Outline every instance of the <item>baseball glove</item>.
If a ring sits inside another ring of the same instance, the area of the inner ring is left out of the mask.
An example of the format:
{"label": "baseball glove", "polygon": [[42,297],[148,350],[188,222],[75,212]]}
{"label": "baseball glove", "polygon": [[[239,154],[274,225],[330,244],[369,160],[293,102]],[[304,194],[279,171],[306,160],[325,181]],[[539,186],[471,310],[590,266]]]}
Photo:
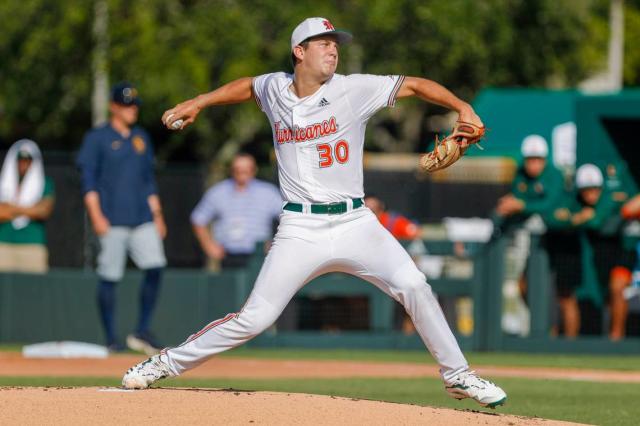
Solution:
{"label": "baseball glove", "polygon": [[457,161],[466,151],[471,144],[476,144],[485,135],[485,127],[480,127],[468,122],[457,121],[454,126],[452,133],[440,141],[436,135],[434,150],[421,156],[420,159],[420,167],[423,171],[431,173],[448,167]]}

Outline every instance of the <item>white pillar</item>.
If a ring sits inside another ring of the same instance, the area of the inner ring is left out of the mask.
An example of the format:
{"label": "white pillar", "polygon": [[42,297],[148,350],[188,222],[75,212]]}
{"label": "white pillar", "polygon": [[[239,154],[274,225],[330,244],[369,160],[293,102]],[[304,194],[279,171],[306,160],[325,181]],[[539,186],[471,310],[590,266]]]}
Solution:
{"label": "white pillar", "polygon": [[624,0],[611,0],[610,13],[610,32],[608,58],[608,65],[611,90],[621,90],[623,86],[624,52]]}
{"label": "white pillar", "polygon": [[94,43],[92,63],[93,79],[92,102],[92,122],[93,126],[105,123],[108,117],[109,86],[108,69],[108,49],[109,45],[108,24],[108,8],[106,0],[97,0],[94,4],[94,12],[93,33]]}

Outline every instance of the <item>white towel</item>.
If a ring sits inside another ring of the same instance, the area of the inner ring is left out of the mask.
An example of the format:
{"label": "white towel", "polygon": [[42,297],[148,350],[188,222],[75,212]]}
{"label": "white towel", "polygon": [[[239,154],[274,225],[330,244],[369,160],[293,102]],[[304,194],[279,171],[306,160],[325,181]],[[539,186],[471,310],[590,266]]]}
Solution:
{"label": "white towel", "polygon": [[[0,175],[0,202],[9,203],[23,207],[30,207],[36,204],[42,197],[44,189],[44,171],[41,153],[37,145],[34,141],[26,139],[21,139],[13,144],[7,152]],[[28,151],[32,158],[32,163],[21,182],[19,181],[18,165],[18,151]],[[13,219],[12,224],[15,229],[21,229],[25,227],[29,224],[30,220],[27,216],[21,216]]]}

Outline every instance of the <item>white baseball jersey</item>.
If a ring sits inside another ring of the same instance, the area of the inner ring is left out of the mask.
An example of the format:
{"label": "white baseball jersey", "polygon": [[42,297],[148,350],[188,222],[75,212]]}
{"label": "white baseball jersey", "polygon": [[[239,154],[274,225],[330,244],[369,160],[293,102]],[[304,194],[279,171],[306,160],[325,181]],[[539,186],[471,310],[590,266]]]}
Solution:
{"label": "white baseball jersey", "polygon": [[[449,384],[462,372],[468,370],[468,365],[426,280],[408,254],[367,207],[358,207],[339,214],[315,214],[309,211],[298,212],[283,210],[277,232],[250,296],[240,312],[230,314],[209,324],[178,346],[162,351],[161,360],[176,375],[195,367],[214,355],[246,342],[273,324],[298,290],[317,276],[331,272],[342,272],[359,277],[375,285],[404,306],[411,317],[419,334],[439,364],[442,377]],[[294,76],[284,73],[273,73],[253,79],[253,89],[257,103],[267,115],[271,123],[278,162],[281,192],[284,200],[301,203],[325,203],[363,197],[363,146],[366,123],[373,114],[384,106],[392,106],[403,80],[402,76],[335,75],[311,96],[299,100],[290,89]]]}
{"label": "white baseball jersey", "polygon": [[279,174],[281,193],[284,200],[302,203],[325,203],[363,197],[363,148],[366,123],[373,114],[385,106],[393,106],[404,77],[354,74],[347,76],[336,74],[313,94],[304,98],[298,98],[290,88],[293,83],[293,75],[282,72],[260,75],[253,80],[253,91],[257,104],[269,119],[272,129]]}

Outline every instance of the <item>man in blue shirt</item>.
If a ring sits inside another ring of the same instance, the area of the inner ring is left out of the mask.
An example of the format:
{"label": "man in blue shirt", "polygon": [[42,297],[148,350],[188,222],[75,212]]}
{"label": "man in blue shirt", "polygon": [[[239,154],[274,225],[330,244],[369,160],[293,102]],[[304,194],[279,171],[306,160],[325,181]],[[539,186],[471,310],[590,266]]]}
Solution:
{"label": "man in blue shirt", "polygon": [[153,354],[159,350],[149,332],[151,316],[157,299],[162,269],[166,264],[162,240],[166,234],[166,228],[157,191],[153,167],[153,151],[149,135],[140,127],[136,125],[140,100],[136,90],[131,84],[124,82],[113,86],[110,107],[110,121],[87,132],[77,159],[77,165],[81,171],[85,205],[94,230],[100,242],[97,272],[100,279],[98,289],[98,303],[108,346],[113,350],[121,349],[115,330],[115,285],[123,276],[128,253],[136,265],[145,272],[140,293],[140,316],[136,331],[127,337],[127,344],[131,349]]}
{"label": "man in blue shirt", "polygon": [[273,224],[282,212],[282,199],[277,188],[273,185],[255,178],[257,169],[255,160],[250,154],[240,153],[235,156],[231,165],[231,177],[211,187],[204,195],[192,213],[191,218],[194,233],[202,249],[209,259],[220,261],[223,268],[245,267],[255,249],[257,242],[267,241],[273,235]]}

